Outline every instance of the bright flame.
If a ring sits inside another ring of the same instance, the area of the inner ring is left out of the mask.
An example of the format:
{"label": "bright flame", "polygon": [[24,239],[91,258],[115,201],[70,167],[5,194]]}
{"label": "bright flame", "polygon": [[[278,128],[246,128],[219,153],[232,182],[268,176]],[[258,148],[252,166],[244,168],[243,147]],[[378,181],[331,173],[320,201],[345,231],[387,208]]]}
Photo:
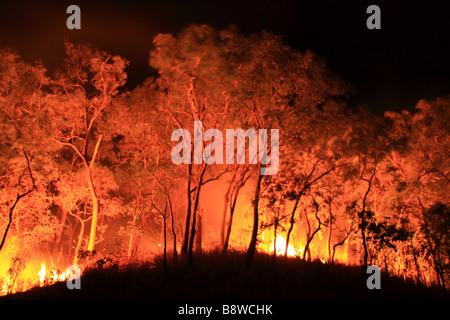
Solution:
{"label": "bright flame", "polygon": [[41,268],[39,272],[38,271],[39,278],[39,282],[40,286],[42,286],[45,280],[46,272],[46,270],[45,263],[42,263],[41,266]]}
{"label": "bright flame", "polygon": [[8,277],[4,282],[0,292],[0,296],[5,295],[7,295],[9,290],[10,283],[10,279]]}
{"label": "bright flame", "polygon": [[[278,233],[276,240],[276,250],[277,254],[282,255],[284,255],[286,251],[286,240],[279,234]],[[295,256],[298,254],[297,253],[292,245],[289,243],[288,245],[287,256]],[[271,246],[271,251],[273,252],[274,247],[274,243],[275,241],[273,239]]]}
{"label": "bright flame", "polygon": [[[274,239],[272,237],[268,237],[269,233],[264,232],[262,236],[261,243],[259,244],[259,248],[268,253],[273,253],[274,249]],[[284,255],[286,251],[286,242],[285,238],[281,235],[277,233],[276,242],[276,251],[277,255]],[[300,247],[299,250],[295,250],[293,246],[289,242],[287,250],[287,256],[292,257],[300,255],[303,253],[304,248]],[[265,240],[265,238],[270,238],[268,239],[272,238],[272,239],[269,243],[269,240]]]}
{"label": "bright flame", "polygon": [[[5,296],[5,295],[28,290],[36,286],[52,285],[57,282],[64,281],[68,280],[72,274],[68,268],[65,272],[61,272],[55,269],[46,267],[45,263],[41,263],[40,269],[37,273],[35,269],[30,273],[25,270],[21,274],[17,280],[13,280],[8,276],[4,277],[0,275],[0,296]],[[78,273],[78,278],[80,275]],[[72,278],[75,279],[76,277]]]}

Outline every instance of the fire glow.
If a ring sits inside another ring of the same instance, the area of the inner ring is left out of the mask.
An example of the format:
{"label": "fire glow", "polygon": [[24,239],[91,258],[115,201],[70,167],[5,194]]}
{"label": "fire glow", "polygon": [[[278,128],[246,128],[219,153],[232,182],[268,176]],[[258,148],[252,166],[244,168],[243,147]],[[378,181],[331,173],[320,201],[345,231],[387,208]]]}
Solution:
{"label": "fire glow", "polygon": [[110,265],[114,268],[142,261],[160,261],[192,267],[201,255],[220,254],[225,258],[236,252],[245,256],[245,268],[250,269],[256,252],[293,262],[299,260],[362,266],[374,264],[393,275],[412,279],[420,284],[446,286],[450,278],[448,242],[450,169],[448,158],[450,98],[418,102],[414,112],[387,112],[382,117],[350,106],[343,100],[349,90],[347,84],[328,70],[322,59],[311,52],[299,52],[287,46],[281,37],[264,32],[249,37],[234,29],[216,30],[211,27],[193,25],[177,35],[157,34],[149,62],[158,73],[133,89],[125,88],[128,61],[86,44],[65,43],[66,55],[60,73],[50,73],[41,63],[29,64],[13,51],[0,49],[0,225],[2,238],[0,244],[0,285],[3,295],[71,279],[66,265],[78,265],[87,268]]}
{"label": "fire glow", "polygon": [[[267,129],[259,129],[258,135],[254,129],[249,129],[244,132],[242,129],[226,129],[226,164],[234,164],[235,144],[235,138],[237,138],[237,164],[246,164],[245,138],[249,138],[248,157],[248,164],[257,164],[257,155],[258,153],[260,163],[270,167],[263,167],[259,170],[261,175],[272,175],[278,173],[279,163],[279,129],[271,129],[271,142],[270,146],[271,154],[272,155],[268,156]],[[224,150],[223,136],[220,130],[216,129],[208,129],[203,133],[202,121],[194,121],[193,164],[202,164],[202,161],[209,165],[214,164],[223,164],[223,148]],[[182,141],[172,148],[171,158],[174,164],[192,164],[191,145],[191,136],[189,130],[180,128],[173,131],[171,138],[172,141],[177,141],[182,137]],[[210,143],[203,149],[203,141]]]}
{"label": "fire glow", "polygon": [[[286,241],[284,237],[279,234],[278,233],[276,239],[272,239],[271,242],[270,246],[265,246],[261,244],[260,249],[267,253],[273,253],[274,251],[274,245],[276,245],[276,254],[279,255],[285,255],[285,253],[288,257],[292,257],[299,256],[299,254],[302,254],[304,248],[300,248],[299,250],[295,250],[293,246],[289,243],[287,247],[287,252],[286,249]],[[264,238],[263,237],[262,242],[264,242]]]}
{"label": "fire glow", "polygon": [[67,270],[62,272],[54,268],[47,269],[45,262],[41,262],[40,268],[37,272],[32,269],[28,269],[21,273],[19,277],[10,275],[0,276],[0,296],[6,295],[29,290],[34,287],[42,287],[52,285],[58,282],[64,282],[73,280],[78,278],[82,275],[79,272],[75,274],[68,268]]}

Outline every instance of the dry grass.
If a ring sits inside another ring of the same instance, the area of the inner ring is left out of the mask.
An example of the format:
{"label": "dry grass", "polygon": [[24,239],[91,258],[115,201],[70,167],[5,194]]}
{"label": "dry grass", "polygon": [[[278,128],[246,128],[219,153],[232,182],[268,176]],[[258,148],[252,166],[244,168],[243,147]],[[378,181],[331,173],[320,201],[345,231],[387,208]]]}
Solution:
{"label": "dry grass", "polygon": [[4,297],[6,299],[111,299],[186,300],[290,300],[313,299],[446,299],[450,297],[444,294],[440,288],[427,288],[403,279],[382,277],[381,290],[369,290],[366,286],[367,275],[359,268],[336,264],[332,265],[323,264],[319,261],[307,262],[292,258],[286,259],[279,257],[274,268],[271,255],[257,254],[250,268],[245,270],[245,254],[233,251],[226,256],[213,252],[195,256],[194,265],[190,267],[180,258],[178,262],[168,261],[167,278],[164,282],[164,271],[162,259],[158,259],[152,263],[146,262],[125,265],[118,268],[91,269],[84,272],[81,281],[81,290],[68,290],[65,283],[59,283],[48,287],[31,289],[30,291]]}

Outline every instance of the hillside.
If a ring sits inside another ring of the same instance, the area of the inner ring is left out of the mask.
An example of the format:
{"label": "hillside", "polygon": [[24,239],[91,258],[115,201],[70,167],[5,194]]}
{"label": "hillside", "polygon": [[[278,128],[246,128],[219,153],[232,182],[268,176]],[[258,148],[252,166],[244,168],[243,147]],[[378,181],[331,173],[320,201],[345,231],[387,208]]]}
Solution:
{"label": "hillside", "polygon": [[112,299],[179,300],[286,300],[315,299],[449,299],[440,288],[430,288],[418,285],[413,282],[382,275],[381,290],[369,290],[366,286],[367,275],[358,267],[323,264],[319,261],[307,262],[292,258],[286,259],[278,257],[273,269],[272,256],[260,254],[256,255],[252,265],[247,272],[244,268],[245,255],[236,252],[224,257],[213,252],[196,257],[192,267],[181,261],[177,263],[168,263],[166,283],[164,285],[164,271],[162,259],[152,263],[139,263],[118,267],[93,268],[85,271],[81,279],[81,290],[69,290],[64,282],[41,288],[34,288],[29,291],[3,297],[3,299],[45,300],[58,299]]}

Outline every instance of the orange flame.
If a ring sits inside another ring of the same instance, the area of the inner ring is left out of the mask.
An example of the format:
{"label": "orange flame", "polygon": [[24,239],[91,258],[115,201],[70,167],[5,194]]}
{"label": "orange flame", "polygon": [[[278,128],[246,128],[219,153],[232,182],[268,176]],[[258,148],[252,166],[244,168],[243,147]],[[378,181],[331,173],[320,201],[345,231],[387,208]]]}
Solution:
{"label": "orange flame", "polygon": [[41,266],[41,268],[39,272],[37,273],[39,277],[39,284],[41,287],[44,283],[46,275],[46,270],[45,263],[42,263]]}
{"label": "orange flame", "polygon": [[15,281],[10,278],[10,276],[0,277],[0,296],[4,296],[10,294],[18,292],[26,291],[38,285],[42,287],[43,286],[55,284],[57,282],[66,281],[71,275],[70,269],[63,272],[60,272],[53,268],[49,269],[46,266],[44,262],[40,264],[40,269],[37,273],[35,268],[32,272],[26,270],[21,273],[19,281]]}
{"label": "orange flame", "polygon": [[[285,254],[286,250],[286,242],[285,238],[278,234],[276,240],[276,250],[277,254]],[[292,245],[289,242],[287,252],[287,256],[288,256],[292,257],[297,255],[297,253]],[[272,243],[271,248],[271,250],[273,253],[275,240],[273,240]]]}
{"label": "orange flame", "polygon": [[[286,252],[286,240],[282,235],[278,234],[277,233],[276,242],[276,251],[277,255],[284,255]],[[262,241],[259,246],[260,249],[265,252],[269,253],[273,253],[274,249],[275,239],[271,240],[270,244],[269,245],[265,239],[267,236],[265,232],[264,232],[262,237]],[[287,249],[287,256],[289,257],[293,257],[301,255],[303,252],[304,248],[300,247],[297,251],[295,249],[291,243],[289,243]]]}

